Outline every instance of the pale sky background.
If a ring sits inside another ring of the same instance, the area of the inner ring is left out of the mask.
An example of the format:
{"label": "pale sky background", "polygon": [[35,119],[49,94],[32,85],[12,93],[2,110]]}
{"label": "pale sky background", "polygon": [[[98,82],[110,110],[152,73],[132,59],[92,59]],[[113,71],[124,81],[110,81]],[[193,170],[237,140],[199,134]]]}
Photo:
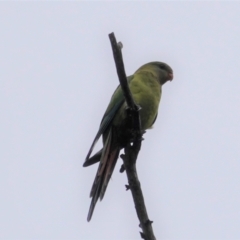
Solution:
{"label": "pale sky background", "polygon": [[23,240],[59,239],[104,240],[140,239],[138,221],[130,192],[125,192],[126,175],[119,173],[121,159],[117,165],[103,201],[97,204],[91,223],[86,221],[90,201],[89,194],[98,165],[87,168],[82,167],[85,157],[99,126],[103,113],[118,82],[108,34],[113,31],[118,39],[124,44],[123,53],[127,75],[131,74],[140,66],[150,61],[162,61],[167,63],[174,69],[174,80],[164,85],[158,118],[153,129],[147,132],[137,163],[138,171],[150,219],[154,221],[153,228],[157,239],[216,240],[240,239],[240,61],[240,2],[89,2],[46,2],[42,3],[30,2],[13,3],[1,2],[0,7],[0,155],[0,239]]}

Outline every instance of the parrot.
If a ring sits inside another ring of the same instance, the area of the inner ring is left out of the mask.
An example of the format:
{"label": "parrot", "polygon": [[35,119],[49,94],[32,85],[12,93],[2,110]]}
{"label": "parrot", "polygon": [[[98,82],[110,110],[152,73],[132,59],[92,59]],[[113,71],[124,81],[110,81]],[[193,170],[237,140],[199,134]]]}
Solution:
{"label": "parrot", "polygon": [[[99,129],[95,137],[84,162],[83,167],[89,166],[98,162],[100,162],[98,168],[90,193],[91,202],[87,218],[88,223],[91,220],[95,206],[99,198],[101,201],[105,194],[109,181],[111,177],[121,150],[126,146],[126,139],[129,139],[129,131],[127,131],[127,117],[126,108],[128,107],[122,90],[121,85],[119,85],[113,94],[101,121]],[[165,63],[156,61],[154,62],[150,62],[142,66],[132,75],[127,78],[130,91],[135,102],[140,108],[139,113],[141,125],[141,130],[144,131],[152,127],[158,115],[158,109],[161,97],[162,89],[162,85],[173,79],[173,71],[171,67]],[[103,148],[90,158],[95,145],[101,136],[103,140]]]}

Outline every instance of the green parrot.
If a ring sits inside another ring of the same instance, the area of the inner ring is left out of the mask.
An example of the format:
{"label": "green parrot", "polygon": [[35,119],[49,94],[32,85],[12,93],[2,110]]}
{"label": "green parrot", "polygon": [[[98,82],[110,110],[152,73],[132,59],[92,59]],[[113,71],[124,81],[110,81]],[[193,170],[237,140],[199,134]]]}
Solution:
{"label": "green parrot", "polygon": [[[120,150],[126,146],[126,139],[129,139],[129,131],[127,131],[126,123],[127,115],[126,110],[127,106],[120,84],[113,94],[103,117],[98,131],[94,139],[83,165],[85,167],[89,166],[95,163],[100,162],[90,194],[91,199],[92,198],[87,220],[90,221],[97,201],[98,199],[102,200],[104,196],[109,180],[112,174],[118,158]],[[132,75],[127,78],[130,90],[135,103],[141,108],[139,113],[140,115],[141,125],[142,131],[151,128],[157,117],[159,104],[161,96],[162,85],[168,81],[173,79],[173,70],[166,63],[160,62],[151,62],[142,66]],[[102,135],[103,139],[103,148],[90,158],[90,156],[96,143]]]}

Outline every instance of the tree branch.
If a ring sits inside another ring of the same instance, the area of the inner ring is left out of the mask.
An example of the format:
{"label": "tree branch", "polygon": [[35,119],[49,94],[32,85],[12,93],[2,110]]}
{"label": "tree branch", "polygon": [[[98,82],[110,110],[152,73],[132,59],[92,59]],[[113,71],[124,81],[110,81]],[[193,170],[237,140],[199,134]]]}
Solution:
{"label": "tree branch", "polygon": [[125,98],[128,107],[127,112],[127,116],[131,125],[130,125],[133,131],[133,143],[131,146],[130,140],[125,149],[125,154],[120,155],[124,163],[124,167],[120,171],[126,170],[129,186],[126,188],[131,190],[137,214],[140,222],[140,226],[143,232],[140,232],[142,238],[146,240],[155,240],[155,238],[152,227],[152,221],[149,220],[145,206],[143,194],[141,190],[140,183],[138,179],[136,168],[136,162],[139,151],[140,151],[143,132],[141,130],[141,123],[139,113],[140,108],[136,105],[133,99],[128,85],[127,78],[125,72],[121,49],[122,45],[121,43],[117,44],[116,37],[115,39],[114,33],[110,33],[109,37],[111,44],[116,67],[118,76]]}

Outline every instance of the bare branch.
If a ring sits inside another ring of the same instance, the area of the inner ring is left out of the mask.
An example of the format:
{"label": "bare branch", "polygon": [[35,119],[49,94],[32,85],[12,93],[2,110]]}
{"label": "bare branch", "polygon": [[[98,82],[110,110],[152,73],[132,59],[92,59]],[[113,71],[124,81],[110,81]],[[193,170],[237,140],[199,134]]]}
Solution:
{"label": "bare branch", "polygon": [[141,129],[141,123],[139,113],[140,108],[136,105],[133,99],[128,85],[127,78],[125,72],[121,49],[123,47],[122,43],[117,43],[117,42],[113,32],[109,36],[111,44],[116,67],[118,76],[125,98],[128,107],[127,114],[133,134],[133,144],[131,145],[129,140],[128,144],[125,148],[125,154],[122,154],[121,157],[125,165],[121,167],[121,172],[123,172],[125,168],[129,184],[126,188],[131,190],[137,214],[140,222],[140,226],[143,232],[140,232],[141,237],[146,240],[155,240],[155,238],[152,227],[152,221],[149,220],[144,201],[143,194],[141,190],[140,183],[138,179],[136,168],[136,162],[139,151],[140,151],[142,138],[143,133]]}

